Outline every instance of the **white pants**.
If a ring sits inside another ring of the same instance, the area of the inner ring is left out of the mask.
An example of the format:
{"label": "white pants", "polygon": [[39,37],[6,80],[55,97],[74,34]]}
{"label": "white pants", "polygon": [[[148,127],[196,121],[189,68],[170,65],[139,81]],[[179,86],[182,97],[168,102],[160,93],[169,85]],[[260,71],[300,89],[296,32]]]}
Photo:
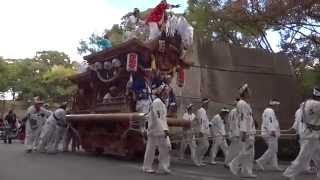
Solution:
{"label": "white pants", "polygon": [[205,155],[208,150],[209,146],[209,142],[208,137],[207,135],[203,135],[203,137],[199,138],[198,137],[197,144],[196,155],[197,163],[202,164],[204,160],[204,157]]}
{"label": "white pants", "polygon": [[150,136],[149,134],[148,138],[146,148],[143,165],[143,169],[147,170],[151,170],[152,169],[152,165],[155,157],[156,148],[158,148],[159,154],[159,165],[158,169],[161,170],[165,170],[165,171],[169,170],[170,164],[170,155],[169,153],[171,149],[171,145],[169,137],[159,136]]}
{"label": "white pants", "polygon": [[211,162],[215,162],[216,155],[219,149],[219,148],[223,151],[225,159],[226,159],[226,158],[228,154],[228,146],[225,138],[223,137],[216,137],[213,141],[213,143],[211,149]]}
{"label": "white pants", "polygon": [[269,163],[271,167],[276,168],[278,168],[278,159],[277,155],[278,151],[278,138],[276,137],[265,137],[264,140],[266,143],[268,147],[267,151],[256,161],[258,161],[263,165],[265,165]]}
{"label": "white pants", "polygon": [[[316,162],[320,160],[317,160],[318,156],[316,155],[319,154],[320,154],[320,153],[320,143],[318,147],[319,147],[317,150],[317,153],[314,153],[316,154],[312,156],[309,163],[308,162],[305,168],[305,171],[307,171],[311,170],[312,166],[311,168],[311,160],[315,163],[317,167],[319,167],[320,167],[320,165],[318,166],[317,165],[316,163],[318,163]],[[299,141],[300,149],[302,148],[302,144],[303,140],[301,140]]]}
{"label": "white pants", "polygon": [[39,143],[37,147],[39,152],[45,152],[46,150],[46,148],[52,141],[53,140],[56,129],[56,123],[51,121],[47,121],[43,127],[41,133]]}
{"label": "white pants", "polygon": [[152,40],[158,38],[161,34],[161,32],[158,26],[158,23],[154,22],[150,22],[148,23],[149,27],[149,40]]}
{"label": "white pants", "polygon": [[182,143],[181,141],[180,154],[180,158],[183,159],[184,159],[185,151],[188,146],[189,146],[191,154],[191,158],[194,162],[198,162],[196,160],[196,143],[194,139],[194,137],[192,134],[191,136],[188,134],[192,133],[190,131],[186,131],[185,133],[184,131],[184,137]]}
{"label": "white pants", "polygon": [[40,136],[44,125],[44,123],[41,123],[41,124],[38,129],[35,135],[35,139],[33,145],[33,149],[36,149],[38,146],[40,140]]}
{"label": "white pants", "polygon": [[319,147],[319,143],[320,143],[318,139],[307,139],[303,140],[303,138],[300,142],[301,146],[298,156],[296,158],[291,164],[285,171],[283,174],[285,176],[290,178],[293,177],[297,176],[299,174],[304,171],[310,162],[311,159],[313,159],[318,170],[318,176],[320,173],[319,168],[320,162],[319,151],[320,153]]}
{"label": "white pants", "polygon": [[36,148],[37,142],[41,132],[41,127],[40,127],[33,129],[31,127],[29,121],[27,121],[26,124],[25,132],[26,136],[25,137],[25,145],[27,150],[37,149]]}
{"label": "white pants", "polygon": [[58,147],[60,142],[65,134],[66,129],[67,128],[63,127],[56,125],[56,129],[55,130],[52,138],[48,146],[47,152],[52,153],[56,153],[58,151]]}
{"label": "white pants", "polygon": [[229,140],[231,141],[230,145],[228,149],[228,153],[225,159],[225,163],[228,164],[238,155],[239,155],[240,151],[238,150],[242,148],[242,143],[241,145],[240,138],[238,137],[233,137]]}
{"label": "white pants", "polygon": [[245,142],[242,142],[241,140],[241,147],[242,147],[239,154],[233,159],[229,165],[231,167],[237,171],[238,172],[241,164],[241,166],[242,174],[246,176],[247,175],[252,175],[253,173],[252,168],[253,170],[254,152],[255,154],[254,147],[254,140],[251,136],[251,138],[247,138]]}

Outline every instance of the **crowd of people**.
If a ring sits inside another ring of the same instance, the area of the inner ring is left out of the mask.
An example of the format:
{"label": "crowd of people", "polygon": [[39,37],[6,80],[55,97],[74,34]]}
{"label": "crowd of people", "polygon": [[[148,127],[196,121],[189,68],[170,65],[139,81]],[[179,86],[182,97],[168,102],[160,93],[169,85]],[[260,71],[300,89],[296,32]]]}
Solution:
{"label": "crowd of people", "polygon": [[[253,167],[255,163],[260,170],[264,170],[268,165],[272,170],[283,171],[278,164],[278,140],[281,135],[280,127],[277,115],[280,103],[277,99],[272,99],[264,111],[262,115],[261,135],[268,147],[264,154],[255,161],[255,138],[257,134],[256,126],[250,104],[250,91],[247,83],[240,88],[239,93],[240,97],[235,101],[235,107],[231,110],[224,108],[210,120],[207,115],[209,100],[208,98],[202,98],[201,107],[194,113],[192,104],[188,105],[182,118],[186,121],[190,121],[191,127],[183,129],[183,138],[180,145],[180,158],[184,159],[186,148],[189,146],[193,163],[197,166],[206,166],[205,156],[209,148],[209,140],[212,139],[212,145],[210,151],[210,164],[216,165],[216,156],[218,149],[222,149],[225,159],[224,166],[229,168],[231,173],[237,176],[252,178],[258,177],[253,172]],[[294,124],[292,128],[297,132],[300,138],[300,151],[298,155],[288,168],[284,170],[283,176],[289,179],[293,179],[300,173],[309,169],[311,160],[317,170],[317,175],[320,179],[320,88],[313,88],[313,97],[303,102],[297,111]],[[156,148],[159,152],[159,163],[158,172],[165,173],[170,173],[170,154],[171,146],[167,121],[167,108],[166,103],[169,96],[168,90],[171,86],[164,84],[158,88],[150,105],[147,128],[147,143],[143,166],[143,171],[147,173],[152,173],[157,172],[152,168],[152,164],[155,158]],[[144,109],[148,109],[146,105]],[[227,143],[227,138],[230,143]]]}
{"label": "crowd of people", "polygon": [[[255,161],[255,138],[257,134],[256,126],[250,104],[251,93],[248,84],[244,84],[239,91],[239,98],[235,101],[233,109],[222,108],[211,120],[207,115],[210,99],[204,97],[201,101],[201,107],[195,112],[193,103],[188,105],[185,112],[182,117],[183,120],[190,122],[190,127],[184,127],[182,133],[183,137],[180,143],[180,159],[185,159],[185,152],[189,146],[191,159],[195,166],[206,166],[206,152],[210,152],[209,163],[213,165],[217,165],[216,158],[218,150],[221,149],[225,158],[223,165],[227,168],[229,168],[231,173],[237,176],[252,178],[258,177],[253,172],[253,167],[255,163],[260,170],[264,170],[269,166],[272,170],[283,171],[279,166],[278,161],[278,140],[281,135],[280,125],[277,116],[279,110],[280,102],[276,99],[270,100],[269,104],[262,113],[261,135],[268,147],[264,154]],[[167,120],[169,105],[175,105],[176,101],[171,102],[173,91],[170,86],[171,80],[171,75],[159,74],[156,77],[152,70],[145,69],[145,75],[140,79],[135,79],[131,87],[137,94],[137,98],[136,111],[146,113],[146,132],[147,138],[146,147],[143,165],[143,171],[147,173],[171,173],[170,166],[170,156],[171,146],[169,130]],[[59,145],[63,139],[63,151],[68,151],[69,144],[71,140],[78,141],[72,138],[72,128],[66,120],[66,113],[67,103],[61,104],[56,110],[52,111],[43,106],[44,102],[39,99],[39,97],[35,97],[33,105],[29,107],[25,116],[22,121],[25,126],[25,140],[26,152],[30,153],[35,151],[43,153],[57,153]],[[295,119],[292,128],[286,131],[290,132],[293,130],[300,136],[300,151],[298,155],[288,168],[284,170],[283,176],[293,180],[298,174],[311,168],[310,164],[311,160],[317,170],[317,176],[320,178],[320,88],[314,88],[312,97],[302,103],[296,112]],[[7,123],[11,124],[16,121],[16,115],[11,110],[5,118]],[[153,163],[158,149],[159,154],[158,158],[159,162],[159,166],[157,172],[153,168]],[[213,144],[210,146],[210,140]]]}

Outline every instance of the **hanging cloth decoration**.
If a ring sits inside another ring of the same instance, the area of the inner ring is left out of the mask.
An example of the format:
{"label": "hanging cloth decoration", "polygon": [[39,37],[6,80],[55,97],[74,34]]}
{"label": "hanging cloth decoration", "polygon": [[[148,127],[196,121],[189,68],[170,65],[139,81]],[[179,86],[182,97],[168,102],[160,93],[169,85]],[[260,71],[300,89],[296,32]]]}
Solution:
{"label": "hanging cloth decoration", "polygon": [[152,53],[151,58],[151,69],[155,71],[156,69],[157,71],[156,59],[154,55]]}
{"label": "hanging cloth decoration", "polygon": [[[120,77],[119,74],[118,74],[114,76],[110,79],[105,79],[96,68],[95,66],[89,66],[89,67],[92,71],[96,73],[97,77],[101,82],[106,83],[110,83],[114,81],[114,80],[119,78]],[[92,85],[92,89],[94,87],[93,83]]]}
{"label": "hanging cloth decoration", "polygon": [[179,87],[183,87],[185,79],[185,76],[184,69],[180,67],[178,67],[177,70],[177,84]]}

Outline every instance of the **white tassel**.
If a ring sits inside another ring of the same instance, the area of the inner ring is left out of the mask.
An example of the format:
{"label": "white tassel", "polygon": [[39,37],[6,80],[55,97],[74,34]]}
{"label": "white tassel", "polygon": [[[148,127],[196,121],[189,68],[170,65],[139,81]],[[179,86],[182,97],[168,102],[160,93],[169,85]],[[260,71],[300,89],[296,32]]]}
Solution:
{"label": "white tassel", "polygon": [[174,36],[177,31],[178,33],[182,39],[183,46],[187,48],[188,47],[192,46],[193,42],[193,33],[194,29],[193,28],[183,16],[177,17],[178,16],[173,16],[169,18],[167,23],[166,26],[166,32],[167,36],[175,37]]}

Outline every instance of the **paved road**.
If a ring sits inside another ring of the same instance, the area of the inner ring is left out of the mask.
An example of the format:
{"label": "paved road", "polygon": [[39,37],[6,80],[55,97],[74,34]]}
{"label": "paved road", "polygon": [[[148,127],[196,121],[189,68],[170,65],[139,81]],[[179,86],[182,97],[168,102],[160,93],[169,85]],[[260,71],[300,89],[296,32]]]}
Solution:
{"label": "paved road", "polygon": [[[24,153],[23,145],[17,142],[10,145],[0,143],[0,180],[150,180],[222,180],[236,180],[240,178],[231,175],[222,165],[210,166],[200,168],[192,166],[188,161],[173,161],[172,168],[173,173],[170,175],[155,175],[145,174],[141,172],[141,162],[120,160],[122,159],[106,156],[96,156],[82,152],[71,154],[73,153],[63,153],[55,155],[49,155],[36,153],[28,154]],[[258,176],[257,180],[283,180],[280,173],[270,172],[261,172],[257,171]],[[303,175],[296,179],[310,180],[317,179],[310,175]]]}

